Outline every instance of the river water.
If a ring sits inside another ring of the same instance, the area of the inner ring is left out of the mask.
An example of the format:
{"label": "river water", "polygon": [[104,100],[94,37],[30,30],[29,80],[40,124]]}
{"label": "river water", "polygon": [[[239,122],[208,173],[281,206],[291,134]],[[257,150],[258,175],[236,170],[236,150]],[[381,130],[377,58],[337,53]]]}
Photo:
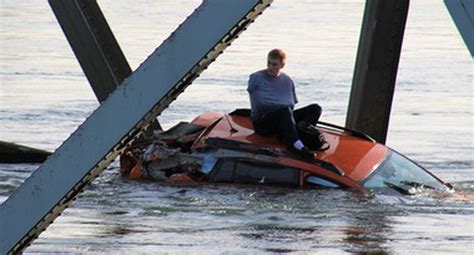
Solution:
{"label": "river water", "polygon": [[[401,56],[387,144],[417,161],[454,186],[458,192],[453,196],[437,196],[423,195],[400,197],[379,194],[369,197],[343,190],[307,190],[257,186],[221,185],[178,186],[161,183],[128,181],[119,176],[116,161],[83,192],[73,204],[27,249],[27,253],[64,253],[123,254],[127,253],[190,254],[266,254],[279,253],[302,254],[471,254],[474,249],[474,203],[472,199],[474,192],[474,67],[473,62],[441,0],[412,0]],[[289,58],[285,71],[294,78],[301,106],[316,101],[324,107],[322,120],[344,125],[364,4],[362,0],[319,1],[307,0],[277,0],[233,45],[158,118],[164,127],[169,127],[178,121],[189,121],[197,114],[207,111],[229,111],[238,107],[248,107],[246,81],[249,73],[264,68],[266,51],[279,46],[287,50]],[[92,92],[47,2],[35,0],[0,0],[0,139],[54,151],[98,105]],[[199,5],[199,1],[183,0],[148,1],[98,0],[133,70]],[[33,164],[0,164],[0,202],[5,200],[39,165]]]}

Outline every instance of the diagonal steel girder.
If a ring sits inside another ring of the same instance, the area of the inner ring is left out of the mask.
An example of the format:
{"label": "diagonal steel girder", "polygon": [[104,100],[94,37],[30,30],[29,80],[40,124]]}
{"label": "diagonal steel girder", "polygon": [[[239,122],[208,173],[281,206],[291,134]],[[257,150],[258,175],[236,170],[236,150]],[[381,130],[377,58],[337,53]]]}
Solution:
{"label": "diagonal steel girder", "polygon": [[[77,59],[97,99],[101,103],[132,73],[131,69],[96,0],[49,0],[49,4],[55,15]],[[162,128],[156,119],[151,124],[147,131],[149,135],[154,130],[159,130]]]}
{"label": "diagonal steel girder", "polygon": [[90,183],[122,152],[124,147],[132,142],[152,120],[156,118],[193,80],[213,62],[234,39],[269,6],[272,0],[205,0],[148,58],[145,62],[110,95],[78,128],[0,207],[0,254],[21,252],[65,209],[86,186]]}
{"label": "diagonal steel girder", "polygon": [[110,93],[112,93],[132,71],[99,6],[95,0],[48,0],[49,3],[75,55],[99,102],[104,101]]}
{"label": "diagonal steel girder", "polygon": [[470,53],[472,58],[474,58],[474,0],[444,0],[446,6],[454,22]]}

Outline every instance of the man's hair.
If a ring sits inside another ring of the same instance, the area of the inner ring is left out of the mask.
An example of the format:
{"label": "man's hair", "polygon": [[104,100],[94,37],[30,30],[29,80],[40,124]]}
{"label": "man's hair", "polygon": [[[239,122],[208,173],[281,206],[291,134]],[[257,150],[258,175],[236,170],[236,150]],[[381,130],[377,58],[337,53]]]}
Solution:
{"label": "man's hair", "polygon": [[281,49],[272,49],[268,54],[268,58],[273,59],[279,59],[282,63],[286,63],[286,53]]}

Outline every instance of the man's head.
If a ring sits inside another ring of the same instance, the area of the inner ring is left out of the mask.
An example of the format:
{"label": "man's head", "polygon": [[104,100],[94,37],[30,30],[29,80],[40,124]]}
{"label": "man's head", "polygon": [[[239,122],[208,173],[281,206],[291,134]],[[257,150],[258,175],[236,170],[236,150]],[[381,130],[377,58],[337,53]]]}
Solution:
{"label": "man's head", "polygon": [[267,60],[267,69],[268,73],[274,76],[278,76],[280,74],[280,70],[285,66],[286,60],[286,54],[283,50],[279,49],[273,49],[268,53]]}

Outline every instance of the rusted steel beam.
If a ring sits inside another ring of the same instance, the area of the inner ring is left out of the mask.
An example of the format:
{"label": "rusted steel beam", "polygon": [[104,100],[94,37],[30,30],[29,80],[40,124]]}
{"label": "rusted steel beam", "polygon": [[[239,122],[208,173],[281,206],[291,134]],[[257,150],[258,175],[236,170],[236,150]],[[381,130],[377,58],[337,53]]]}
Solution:
{"label": "rusted steel beam", "polygon": [[381,143],[385,143],[386,139],[390,116],[392,102],[405,26],[409,7],[409,0],[367,0],[365,10],[359,43],[357,56],[346,122],[346,127],[366,133]]}

